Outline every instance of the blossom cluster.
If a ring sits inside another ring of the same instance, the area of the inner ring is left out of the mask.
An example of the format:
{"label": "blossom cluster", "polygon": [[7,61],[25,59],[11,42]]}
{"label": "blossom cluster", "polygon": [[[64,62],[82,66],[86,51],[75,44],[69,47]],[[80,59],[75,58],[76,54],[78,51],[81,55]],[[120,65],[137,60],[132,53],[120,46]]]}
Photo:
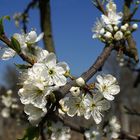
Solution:
{"label": "blossom cluster", "polygon": [[119,135],[121,127],[118,121],[117,120],[116,116],[114,116],[110,118],[108,124],[106,125],[105,126],[102,131],[100,128],[96,128],[95,125],[93,128],[93,126],[87,130],[86,130],[84,134],[86,139],[87,140],[102,140],[100,139],[104,136],[106,136],[108,140],[112,140],[112,138],[115,139],[119,137]]}
{"label": "blossom cluster", "polygon": [[120,25],[122,23],[123,13],[121,12],[117,13],[117,7],[113,0],[109,0],[106,6],[106,15],[102,14],[100,19],[97,19],[97,21],[94,26],[92,32],[93,30],[93,38],[97,38],[103,42],[106,43],[111,43],[113,41],[119,41],[128,37],[131,33],[132,32],[138,28],[138,25],[135,23],[131,26],[127,23]]}
{"label": "blossom cluster", "polygon": [[13,93],[12,90],[8,90],[5,95],[3,95],[1,96],[2,100],[1,99],[3,106],[4,104],[4,108],[1,110],[1,114],[3,118],[9,118],[11,113],[11,110],[17,109],[19,107],[17,103],[17,98],[13,97],[12,96]]}
{"label": "blossom cluster", "polygon": [[63,124],[63,123],[59,121],[57,122],[52,122],[52,121],[48,123],[46,128],[45,132],[47,136],[47,139],[50,140],[70,140],[71,136],[70,132],[70,128],[64,125]]}
{"label": "blossom cluster", "polygon": [[[84,116],[86,120],[87,119],[90,119],[92,116],[95,121],[96,124],[99,124],[102,120],[102,112],[107,111],[110,107],[110,101],[114,100],[114,95],[118,94],[120,92],[120,88],[115,77],[109,74],[101,76],[102,75],[98,75],[97,77],[97,80],[95,84],[95,89],[89,93],[85,92],[83,87],[73,87],[70,89],[70,93],[67,94],[64,98],[60,100],[61,109],[58,111],[61,113],[67,113],[67,115],[72,117],[76,115],[79,116]],[[79,84],[79,79],[78,82]],[[79,85],[78,83],[77,85]]]}
{"label": "blossom cluster", "polygon": [[69,69],[68,65],[64,62],[61,62],[57,63],[56,57],[54,53],[49,53],[48,51],[44,50],[40,50],[37,54],[37,62],[30,68],[25,72],[23,72],[24,79],[23,86],[19,91],[19,93],[20,99],[23,104],[25,104],[25,112],[28,116],[29,114],[29,120],[32,124],[37,125],[40,121],[41,119],[47,112],[46,106],[47,102],[47,97],[51,94],[52,94],[54,90],[58,89],[59,87],[64,86],[67,82],[67,78],[65,77],[65,73],[70,70]]}
{"label": "blossom cluster", "polygon": [[[20,34],[16,33],[12,36],[19,42],[22,53],[26,55],[30,55],[35,61],[34,65],[31,67],[27,69],[22,70],[21,72],[22,82],[23,80],[22,86],[23,86],[19,91],[18,93],[20,97],[21,102],[25,105],[24,109],[25,113],[29,116],[28,119],[33,125],[37,125],[40,121],[43,116],[47,113],[47,107],[46,109],[47,101],[47,97],[52,94],[54,90],[56,90],[60,87],[65,85],[67,82],[67,78],[65,74],[69,72],[69,66],[64,62],[57,62],[57,59],[55,54],[42,49],[35,44],[43,37],[43,33],[41,33],[38,37],[36,32],[34,31],[30,31],[29,33],[25,34]],[[0,51],[0,58],[4,60],[10,59],[12,57],[16,55],[16,53],[13,49],[5,47]]]}

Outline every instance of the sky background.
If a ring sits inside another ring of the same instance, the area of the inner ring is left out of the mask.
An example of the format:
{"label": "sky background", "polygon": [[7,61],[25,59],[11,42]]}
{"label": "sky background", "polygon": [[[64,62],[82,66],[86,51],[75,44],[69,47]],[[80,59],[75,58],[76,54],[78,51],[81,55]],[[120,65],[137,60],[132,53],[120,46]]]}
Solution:
{"label": "sky background", "polygon": [[[91,1],[92,0],[52,0],[51,3],[52,25],[54,39],[56,50],[57,56],[59,61],[66,61],[69,65],[71,69],[71,72],[75,75],[79,75],[83,72],[95,61],[97,57],[100,53],[103,48],[104,45],[97,40],[98,39],[93,40],[92,38],[92,34],[91,30],[97,17],[100,17],[101,13],[94,7]],[[14,13],[23,11],[28,3],[29,3],[29,0],[1,0],[0,9],[0,16],[3,16],[8,15],[12,17]],[[40,33],[40,28],[39,13],[38,9],[32,9],[34,10],[30,10],[30,18],[28,26],[28,28],[29,32],[32,28],[36,28],[37,33]],[[7,65],[15,63],[22,63],[21,59],[19,58],[15,58],[8,61],[0,61],[0,84],[4,84],[3,79],[3,75],[6,70]],[[7,21],[4,22],[6,34],[10,37],[11,36],[15,33],[20,33],[20,29],[15,28],[14,20],[9,21],[11,22]],[[139,53],[140,51],[140,30],[135,33],[134,34],[138,47]],[[122,7],[123,0],[116,0],[116,1],[119,6],[117,11],[121,11]],[[136,17],[140,16],[140,9],[137,13]]]}

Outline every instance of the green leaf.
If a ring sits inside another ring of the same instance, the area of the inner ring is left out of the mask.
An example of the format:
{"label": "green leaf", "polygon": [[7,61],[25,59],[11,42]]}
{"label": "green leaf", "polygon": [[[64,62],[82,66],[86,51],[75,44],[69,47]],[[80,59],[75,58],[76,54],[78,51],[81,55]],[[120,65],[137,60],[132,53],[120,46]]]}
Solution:
{"label": "green leaf", "polygon": [[21,51],[20,45],[18,41],[13,37],[11,37],[11,42],[14,48],[13,49],[18,53],[22,52]]}
{"label": "green leaf", "polygon": [[10,16],[2,16],[4,17],[0,18],[0,35],[4,34],[4,29],[3,22],[6,18],[6,20],[10,20]]}
{"label": "green leaf", "polygon": [[21,70],[31,68],[31,65],[19,64],[15,64],[17,68]]}
{"label": "green leaf", "polygon": [[39,128],[37,127],[30,127],[28,128],[27,128],[24,136],[22,137],[24,138],[18,139],[16,140],[39,140]]}

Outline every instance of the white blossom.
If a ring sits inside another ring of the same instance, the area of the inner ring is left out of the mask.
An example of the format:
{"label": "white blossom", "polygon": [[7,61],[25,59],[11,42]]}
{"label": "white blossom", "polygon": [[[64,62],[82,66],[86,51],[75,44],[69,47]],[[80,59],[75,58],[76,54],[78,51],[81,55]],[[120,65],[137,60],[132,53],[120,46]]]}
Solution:
{"label": "white blossom", "polygon": [[36,125],[37,126],[41,120],[42,118],[43,117],[44,117],[47,112],[47,109],[45,108],[38,108],[31,104],[26,104],[24,108],[24,112],[29,116],[28,118],[29,122],[33,125]]}
{"label": "white blossom", "polygon": [[43,38],[44,34],[44,33],[39,34],[39,36],[37,36],[37,34],[34,30],[32,31],[31,31],[25,35],[25,42],[28,44],[33,44],[39,41]]}
{"label": "white blossom", "polygon": [[19,107],[17,103],[17,98],[12,97],[12,92],[13,94],[12,90],[7,90],[7,91],[4,96],[3,94],[1,97],[2,100],[1,101],[4,106],[4,107],[1,111],[1,113],[2,117],[6,118],[10,117],[11,108],[12,109],[17,109]]}
{"label": "white blossom", "polygon": [[70,91],[73,96],[78,96],[80,93],[80,88],[78,87],[71,87]]}
{"label": "white blossom", "polygon": [[52,93],[52,89],[54,88],[50,87],[48,87],[41,84],[43,83],[38,83],[35,81],[31,81],[31,83],[26,84],[23,86],[24,87],[20,89],[18,93],[20,97],[21,102],[24,104],[33,104],[35,106],[40,108],[45,107],[46,103],[47,103],[46,96]]}
{"label": "white blossom", "polygon": [[85,85],[85,80],[81,77],[80,77],[77,79],[76,80],[77,85],[81,87]]}
{"label": "white blossom", "polygon": [[102,19],[106,25],[110,25],[108,24],[113,25],[117,25],[122,21],[120,21],[122,18],[122,13],[120,12],[121,13],[109,12],[107,16],[105,15],[100,16],[102,17]]}
{"label": "white blossom", "polygon": [[108,100],[114,100],[113,94],[114,95],[115,95],[119,93],[120,91],[120,87],[117,83],[117,81],[115,77],[109,74],[103,76],[99,75],[97,77],[97,82],[95,83],[95,87],[101,92],[105,99],[106,98]]}
{"label": "white blossom", "polygon": [[101,140],[101,135],[99,131],[99,129],[98,131],[95,127],[91,127],[90,129],[85,131],[84,135],[85,135],[86,140]]}
{"label": "white blossom", "polygon": [[45,71],[47,72],[47,78],[49,82],[49,84],[53,85],[51,84],[53,84],[57,86],[63,86],[67,83],[67,79],[64,75],[68,70],[69,72],[69,68],[68,66],[65,62],[61,62],[57,63],[56,57],[54,53],[51,53],[47,55],[46,59],[45,59],[43,64],[45,65],[46,69]]}
{"label": "white blossom", "polygon": [[23,34],[16,33],[12,36],[16,39],[17,39],[17,40],[20,44],[21,48],[25,48],[28,46],[26,45],[34,44],[41,40],[43,37],[44,33],[39,34],[39,36],[36,35],[38,34],[34,31],[30,31],[30,32],[26,34],[22,33]]}
{"label": "white blossom", "polygon": [[77,96],[73,96],[69,95],[70,96],[67,96],[60,100],[60,102],[59,102],[62,108],[62,111],[66,112],[68,116],[72,117],[76,115],[81,116],[83,115],[85,111],[85,107],[83,101],[83,97],[79,96],[75,97]]}
{"label": "white blossom", "polygon": [[95,121],[96,124],[99,124],[102,120],[102,116],[104,116],[100,113],[103,111],[105,111],[109,109],[110,108],[110,104],[107,100],[103,99],[101,95],[97,93],[95,95],[94,94],[92,98],[91,96],[87,94],[84,99],[84,102],[83,100],[85,107],[86,105],[86,113],[85,111],[84,116],[86,119],[90,119],[91,115]]}
{"label": "white blossom", "polygon": [[116,12],[116,8],[117,10],[116,5],[112,0],[110,0],[108,4],[106,6],[107,11],[107,15],[102,15],[101,18],[106,25],[118,25],[121,21],[120,20],[122,19],[123,15],[121,12],[119,13]]}
{"label": "white blossom", "polygon": [[117,120],[116,116],[114,116],[109,120],[109,124],[104,128],[104,132],[106,133],[108,139],[111,140],[112,138],[116,138],[115,139],[119,137],[119,134],[121,127]]}
{"label": "white blossom", "polygon": [[62,124],[59,120],[58,122],[54,123],[56,122],[51,122],[51,127],[50,125],[49,130],[51,130],[51,132],[52,132],[49,140],[69,140],[71,137],[70,132],[70,128],[63,125],[63,122]]}

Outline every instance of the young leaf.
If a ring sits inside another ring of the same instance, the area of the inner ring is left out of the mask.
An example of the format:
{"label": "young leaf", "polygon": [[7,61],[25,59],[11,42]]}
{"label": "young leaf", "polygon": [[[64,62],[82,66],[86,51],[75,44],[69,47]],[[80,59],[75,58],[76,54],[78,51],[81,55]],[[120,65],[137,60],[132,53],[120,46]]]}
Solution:
{"label": "young leaf", "polygon": [[6,20],[4,19],[10,20],[10,17],[8,16],[2,16],[4,17],[0,18],[0,35],[4,34],[4,31],[3,20]]}
{"label": "young leaf", "polygon": [[27,127],[25,134],[23,138],[19,139],[16,140],[39,140],[39,128],[37,127],[29,127],[28,129]]}
{"label": "young leaf", "polygon": [[13,49],[18,53],[20,53],[21,50],[19,42],[13,37],[11,37],[11,42],[14,48]]}

